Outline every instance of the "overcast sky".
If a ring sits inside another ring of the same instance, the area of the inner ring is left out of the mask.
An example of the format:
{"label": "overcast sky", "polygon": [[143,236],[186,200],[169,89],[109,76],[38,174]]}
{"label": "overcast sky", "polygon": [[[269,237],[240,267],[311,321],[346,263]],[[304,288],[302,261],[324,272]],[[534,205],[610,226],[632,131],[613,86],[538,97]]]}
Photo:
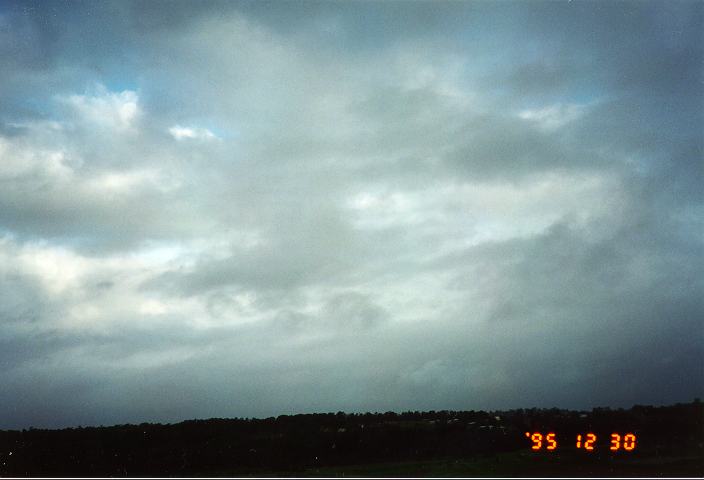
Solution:
{"label": "overcast sky", "polygon": [[689,401],[704,394],[704,8],[703,2],[251,2],[122,2],[1,2],[0,7],[0,428],[53,427],[338,411],[621,407]]}

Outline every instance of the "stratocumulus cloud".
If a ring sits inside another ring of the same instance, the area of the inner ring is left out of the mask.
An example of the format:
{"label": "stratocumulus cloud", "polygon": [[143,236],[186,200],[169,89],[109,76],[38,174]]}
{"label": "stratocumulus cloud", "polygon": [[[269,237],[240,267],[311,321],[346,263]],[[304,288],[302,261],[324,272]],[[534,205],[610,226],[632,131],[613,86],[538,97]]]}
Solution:
{"label": "stratocumulus cloud", "polygon": [[101,424],[324,411],[491,409],[537,406],[579,408],[690,401],[704,390],[704,181],[703,4],[696,2],[499,2],[296,2],[292,3],[148,2],[55,3],[11,2],[0,6],[0,389],[0,428]]}

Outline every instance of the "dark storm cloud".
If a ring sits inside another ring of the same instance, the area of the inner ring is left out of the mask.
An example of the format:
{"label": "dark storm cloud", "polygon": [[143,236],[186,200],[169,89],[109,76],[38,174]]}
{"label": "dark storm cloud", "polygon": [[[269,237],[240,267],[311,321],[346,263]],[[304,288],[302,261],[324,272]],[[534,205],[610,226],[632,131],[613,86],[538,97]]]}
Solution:
{"label": "dark storm cloud", "polygon": [[595,406],[686,401],[703,393],[703,339],[704,196],[703,5],[695,2],[528,3],[384,2],[173,2],[59,3],[12,2],[0,6],[0,332],[3,427],[83,425],[320,411]]}

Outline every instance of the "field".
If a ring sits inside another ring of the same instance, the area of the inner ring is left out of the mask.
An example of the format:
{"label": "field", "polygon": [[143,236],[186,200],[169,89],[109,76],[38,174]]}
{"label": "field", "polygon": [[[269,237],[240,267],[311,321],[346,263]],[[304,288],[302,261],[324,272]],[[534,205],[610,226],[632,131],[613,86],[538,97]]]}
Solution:
{"label": "field", "polygon": [[[636,406],[628,410],[595,409],[585,412],[550,409],[527,409],[508,411],[456,411],[352,414],[338,413],[297,415],[263,419],[210,419],[164,425],[149,424],[46,430],[0,431],[0,476],[130,476],[134,477],[153,476],[363,477],[584,476],[704,476],[704,408],[700,402],[664,407]],[[639,443],[631,450],[610,451],[610,432],[633,432]],[[548,442],[535,452],[525,432],[555,432],[555,450],[548,450]],[[574,440],[579,433],[592,432],[597,436],[591,451],[576,447]]]}
{"label": "field", "polygon": [[[302,473],[296,473],[301,476],[350,477],[481,477],[546,476],[550,477],[593,476],[607,477],[654,476],[674,477],[685,476],[704,477],[704,459],[695,456],[652,459],[640,458],[613,462],[585,461],[573,455],[548,457],[521,452],[512,452],[493,456],[454,460],[450,459],[421,462],[406,462],[375,464],[316,469],[309,469]],[[271,473],[276,476],[282,473]]]}

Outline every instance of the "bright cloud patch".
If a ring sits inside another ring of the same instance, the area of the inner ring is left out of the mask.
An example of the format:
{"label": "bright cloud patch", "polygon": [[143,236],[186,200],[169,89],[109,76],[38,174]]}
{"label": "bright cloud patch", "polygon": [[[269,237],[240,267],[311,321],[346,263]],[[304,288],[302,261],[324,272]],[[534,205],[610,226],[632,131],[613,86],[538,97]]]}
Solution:
{"label": "bright cloud patch", "polygon": [[172,126],[174,127],[169,128],[169,132],[175,140],[181,140],[192,139],[197,140],[211,140],[217,138],[210,130],[203,128],[197,128],[185,127],[177,125]]}
{"label": "bright cloud patch", "polygon": [[536,109],[528,109],[521,111],[518,115],[520,118],[534,123],[544,130],[554,130],[562,127],[579,118],[584,112],[586,107],[584,105],[572,104],[558,104]]}
{"label": "bright cloud patch", "polygon": [[0,137],[0,180],[15,181],[37,175],[49,177],[59,181],[69,179],[73,173],[73,169],[67,160],[65,152],[60,150],[46,149],[32,149],[20,143]]}
{"label": "bright cloud patch", "polygon": [[177,186],[174,182],[166,179],[159,171],[140,169],[142,170],[120,171],[108,171],[87,180],[85,185],[96,192],[115,194],[127,194],[142,189],[157,189],[161,191],[167,191]]}
{"label": "bright cloud patch", "polygon": [[78,115],[80,121],[119,132],[129,131],[133,127],[140,114],[137,92],[127,90],[119,93],[110,92],[101,86],[95,95],[70,95],[59,99],[72,108]]}

